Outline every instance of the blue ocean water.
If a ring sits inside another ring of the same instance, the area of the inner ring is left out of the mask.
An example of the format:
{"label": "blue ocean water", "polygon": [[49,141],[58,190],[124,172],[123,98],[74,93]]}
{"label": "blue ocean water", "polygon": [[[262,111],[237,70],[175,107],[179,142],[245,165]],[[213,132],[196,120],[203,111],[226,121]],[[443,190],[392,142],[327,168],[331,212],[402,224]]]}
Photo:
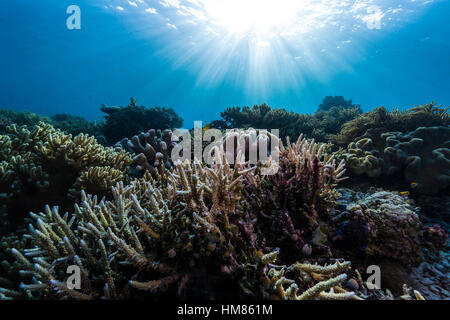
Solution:
{"label": "blue ocean water", "polygon": [[[286,1],[147,0],[70,0],[31,1],[27,0],[6,0],[0,2],[0,108],[29,111],[44,115],[71,113],[93,120],[101,118],[100,105],[126,105],[132,95],[141,105],[172,107],[185,121],[185,127],[191,127],[194,120],[214,121],[226,107],[267,103],[272,106],[304,113],[313,113],[326,95],[343,95],[361,105],[365,111],[380,106],[405,108],[433,101],[446,105],[450,102],[450,25],[446,22],[450,11],[450,1],[408,0],[313,1],[309,0]],[[68,5],[77,5],[81,11],[81,30],[69,30],[66,25]]]}

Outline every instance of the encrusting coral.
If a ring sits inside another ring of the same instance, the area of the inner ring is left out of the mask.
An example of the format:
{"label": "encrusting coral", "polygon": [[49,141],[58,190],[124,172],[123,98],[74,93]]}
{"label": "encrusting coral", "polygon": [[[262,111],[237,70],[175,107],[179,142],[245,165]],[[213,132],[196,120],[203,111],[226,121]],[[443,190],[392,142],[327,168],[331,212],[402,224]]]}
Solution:
{"label": "encrusting coral", "polygon": [[[20,127],[13,125],[7,128],[9,135],[0,135],[0,197],[3,199],[12,222],[14,217],[20,220],[30,210],[40,209],[46,203],[59,203],[67,207],[73,206],[73,202],[79,195],[81,189],[101,195],[109,194],[111,186],[127,178],[125,169],[131,162],[131,155],[123,151],[118,152],[110,148],[106,148],[98,144],[94,138],[84,134],[73,137],[41,121],[38,125],[29,129],[24,126]],[[64,205],[65,201],[70,204]],[[69,192],[72,197],[68,197]]]}
{"label": "encrusting coral", "polygon": [[[422,248],[420,234],[422,227],[417,213],[414,207],[403,197],[394,193],[383,191],[368,196],[347,207],[352,220],[357,220],[359,224],[363,229],[360,232],[368,231],[367,236],[367,247],[364,251],[370,256],[374,256],[398,260],[404,265],[416,265],[422,260]],[[354,228],[352,232],[357,232]]]}

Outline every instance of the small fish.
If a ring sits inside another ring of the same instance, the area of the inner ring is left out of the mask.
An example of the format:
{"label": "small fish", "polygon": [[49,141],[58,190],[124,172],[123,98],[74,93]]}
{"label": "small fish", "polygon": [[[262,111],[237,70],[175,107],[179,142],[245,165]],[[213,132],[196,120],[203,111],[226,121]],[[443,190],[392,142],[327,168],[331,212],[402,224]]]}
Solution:
{"label": "small fish", "polygon": [[203,131],[207,131],[207,130],[211,129],[211,124],[206,124],[203,129]]}
{"label": "small fish", "polygon": [[413,187],[413,189],[418,187],[419,185],[419,183],[417,182],[412,182],[410,185],[412,189]]}
{"label": "small fish", "polygon": [[319,227],[314,231],[313,236],[311,243],[312,243],[315,245],[320,245],[326,241],[327,239],[327,235],[323,232],[322,231],[320,227]]}
{"label": "small fish", "polygon": [[408,192],[410,191],[402,191],[404,192],[400,192],[400,195],[404,197],[408,197],[410,193]]}

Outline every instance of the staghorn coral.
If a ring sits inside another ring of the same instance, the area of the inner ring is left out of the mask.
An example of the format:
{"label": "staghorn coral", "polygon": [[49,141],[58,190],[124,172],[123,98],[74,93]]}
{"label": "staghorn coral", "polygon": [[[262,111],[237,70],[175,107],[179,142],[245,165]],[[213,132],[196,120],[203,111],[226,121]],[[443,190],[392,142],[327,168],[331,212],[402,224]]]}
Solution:
{"label": "staghorn coral", "polygon": [[106,114],[104,123],[102,126],[102,132],[108,142],[111,146],[125,137],[130,137],[137,135],[141,132],[145,132],[151,128],[164,130],[182,127],[183,121],[170,107],[169,109],[160,107],[148,108],[144,106],[138,106],[136,100],[131,97],[129,105],[125,107],[119,106],[109,107],[104,105],[101,107],[101,111]]}
{"label": "staghorn coral", "polygon": [[[42,122],[30,129],[13,125],[8,128],[9,135],[0,135],[0,175],[0,195],[4,200],[11,224],[11,231],[16,223],[20,223],[25,213],[40,208],[46,203],[59,203],[65,207],[70,207],[73,203],[74,197],[78,197],[81,189],[85,189],[89,192],[105,195],[109,193],[110,187],[117,182],[127,178],[124,170],[131,163],[131,156],[123,151],[117,152],[110,148],[106,148],[98,144],[94,138],[81,134],[73,138],[48,124]],[[73,197],[68,197],[68,192]]]}
{"label": "staghorn coral", "polygon": [[[114,199],[98,201],[96,196],[87,196],[82,192],[81,203],[75,206],[75,213],[62,215],[57,207],[51,208],[47,206],[44,213],[30,214],[34,221],[29,227],[27,238],[31,240],[31,249],[13,253],[25,271],[34,273],[34,283],[21,284],[22,293],[31,294],[35,290],[57,296],[76,299],[109,298],[120,298],[136,296],[139,291],[164,295],[214,298],[232,296],[236,294],[253,298],[264,297],[264,284],[259,281],[264,278],[268,265],[275,260],[278,252],[262,255],[265,240],[255,224],[255,217],[248,202],[243,199],[244,181],[250,181],[258,167],[248,168],[241,159],[232,167],[227,163],[226,156],[216,149],[214,162],[209,168],[198,163],[177,163],[174,169],[152,177],[148,172],[141,179],[137,179],[127,186],[121,183],[112,188]],[[70,289],[62,281],[68,265],[78,265],[81,271],[83,284],[81,292]],[[316,155],[315,145],[309,145],[302,141],[296,150],[290,145],[287,151],[293,162],[296,157]],[[325,184],[334,169],[331,162],[322,178]]]}
{"label": "staghorn coral", "polygon": [[[151,174],[147,172],[127,185],[121,181],[112,188],[113,199],[103,199],[81,192],[81,200],[76,205],[73,213],[63,213],[60,208],[46,206],[44,212],[30,214],[32,221],[20,245],[8,252],[17,260],[8,267],[10,281],[0,293],[9,298],[117,299],[126,298],[153,298],[182,297],[211,299],[237,297],[251,299],[355,299],[385,297],[381,291],[368,292],[357,272],[350,269],[350,263],[333,259],[319,238],[323,225],[330,222],[330,211],[336,197],[334,186],[341,180],[344,173],[342,164],[336,166],[334,160],[323,153],[323,147],[301,138],[294,145],[289,142],[286,148],[280,143],[281,160],[280,169],[273,177],[260,175],[260,166],[250,167],[244,160],[245,155],[238,153],[235,165],[228,164],[226,155],[217,146],[213,153],[214,161],[210,166],[195,162],[176,163],[172,169]],[[78,265],[81,277],[81,290],[70,289],[65,282],[68,266]],[[310,260],[321,264],[297,261],[306,246],[294,247],[302,242],[314,246]],[[289,251],[285,254],[273,246],[279,244]],[[251,187],[260,188],[264,192],[250,193]],[[30,276],[26,278],[14,277],[17,273]],[[289,227],[294,227],[294,232],[290,234]]]}
{"label": "staghorn coral", "polygon": [[322,244],[318,237],[321,232],[320,216],[327,217],[338,195],[333,188],[338,182],[343,180],[345,171],[343,161],[337,166],[334,159],[325,154],[323,145],[319,145],[312,141],[308,141],[301,135],[295,144],[291,144],[288,138],[286,149],[280,142],[280,154],[279,169],[277,173],[272,175],[251,177],[249,185],[245,190],[247,198],[251,200],[252,206],[256,212],[265,233],[273,233],[274,237],[268,240],[268,245],[283,247],[286,254],[299,254],[310,251],[306,246],[313,245],[315,252],[328,252],[328,248]]}
{"label": "staghorn coral", "polygon": [[171,158],[171,153],[177,142],[172,142],[172,131],[168,129],[164,130],[165,131],[151,129],[147,132],[135,136],[130,139],[126,138],[123,139],[114,146],[116,151],[126,150],[127,152],[137,154],[133,159],[133,162],[137,170],[141,172],[149,171],[151,174],[155,175],[156,171],[160,172],[165,169],[170,169],[173,165]]}
{"label": "staghorn coral", "polygon": [[346,150],[342,149],[335,153],[336,157],[340,159],[345,159],[346,165],[350,173],[356,175],[362,175],[364,174],[370,177],[377,177],[381,175],[383,163],[381,156],[382,150],[384,143],[383,139],[381,139],[381,134],[384,130],[374,129],[369,129],[365,134],[349,144]]}
{"label": "staghorn coral", "polygon": [[426,194],[434,194],[444,190],[450,185],[450,159],[449,155],[450,127],[420,127],[414,131],[406,133],[396,132],[385,132],[379,129],[374,130],[370,129],[362,136],[349,144],[347,150],[342,150],[336,153],[336,158],[345,159],[350,172],[356,176],[365,174],[370,177],[389,177],[395,175],[403,176],[405,184],[413,184],[416,191]]}
{"label": "staghorn coral", "polygon": [[[155,180],[149,174],[127,186],[120,184],[113,188],[114,200],[97,202],[97,198],[83,195],[81,205],[76,205],[76,214],[62,217],[56,208],[47,207],[45,213],[31,216],[37,221],[29,227],[30,236],[41,252],[43,260],[54,260],[52,267],[25,263],[25,267],[32,268],[41,282],[37,288],[45,287],[56,290],[59,295],[74,298],[94,298],[102,295],[113,298],[137,294],[136,290],[159,290],[170,284],[177,289],[171,294],[185,295],[183,287],[192,282],[205,286],[217,285],[214,273],[232,279],[239,276],[239,260],[257,263],[257,256],[253,247],[244,245],[235,221],[246,214],[237,210],[238,200],[237,192],[242,186],[241,179],[252,170],[243,171],[237,166],[231,172],[219,166],[215,169],[203,169],[200,164],[193,166],[179,163],[167,181],[161,177]],[[71,264],[79,265],[85,274],[86,268],[90,270],[83,287],[84,291],[77,294],[66,287],[61,281],[66,267]],[[213,294],[201,287],[194,287],[188,289],[192,295]],[[211,276],[207,282],[202,284],[200,280],[206,270]],[[178,281],[183,285],[177,288]],[[21,260],[28,259],[26,254]],[[35,288],[26,286],[22,288]]]}
{"label": "staghorn coral", "polygon": [[417,106],[404,111],[400,111],[396,109],[389,113],[384,107],[377,108],[372,111],[365,113],[346,123],[342,126],[342,130],[336,135],[330,137],[331,142],[337,145],[346,146],[357,138],[362,136],[368,129],[380,129],[385,132],[392,131],[396,131],[405,132],[412,131],[420,127],[443,126],[448,126],[450,123],[448,108],[444,108],[433,103]]}

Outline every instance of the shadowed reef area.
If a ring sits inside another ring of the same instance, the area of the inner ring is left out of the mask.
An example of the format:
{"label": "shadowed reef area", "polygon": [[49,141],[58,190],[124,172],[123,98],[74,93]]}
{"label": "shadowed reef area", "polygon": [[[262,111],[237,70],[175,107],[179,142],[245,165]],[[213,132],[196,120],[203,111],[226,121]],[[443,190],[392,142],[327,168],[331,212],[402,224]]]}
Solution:
{"label": "shadowed reef area", "polygon": [[[177,143],[173,139],[173,130],[182,126],[184,121],[170,108],[140,106],[133,97],[128,106],[101,106],[105,118],[94,123],[65,113],[49,117],[0,109],[0,299],[240,299],[245,300],[366,299],[389,300],[450,299],[448,234],[450,198],[450,134],[448,109],[432,103],[413,107],[404,111],[379,108],[363,113],[360,106],[338,96],[326,97],[314,114],[300,114],[270,107],[266,104],[224,109],[219,119],[207,124],[204,129],[219,129],[225,134],[211,151],[212,163],[196,160],[181,162],[173,161],[170,156]],[[271,160],[259,160],[256,166],[247,163],[250,145],[271,141],[280,151],[278,172],[269,176],[262,173],[275,165]],[[81,289],[71,289],[66,284],[68,266],[78,266],[81,278]],[[368,266],[378,266],[381,271],[381,288],[373,289],[368,281]],[[226,142],[231,140],[242,147],[235,155],[235,165],[228,162]],[[257,137],[257,129],[280,129],[280,136]]]}

